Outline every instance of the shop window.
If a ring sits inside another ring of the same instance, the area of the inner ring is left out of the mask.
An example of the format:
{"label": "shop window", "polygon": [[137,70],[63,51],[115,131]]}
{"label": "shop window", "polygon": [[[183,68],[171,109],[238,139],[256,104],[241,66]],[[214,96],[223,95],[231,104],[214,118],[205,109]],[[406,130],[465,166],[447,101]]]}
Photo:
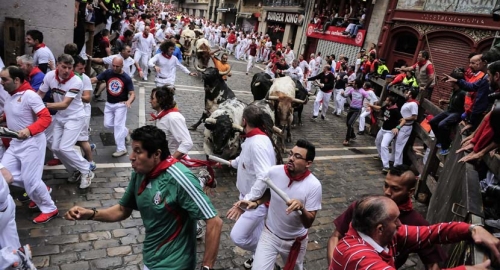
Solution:
{"label": "shop window", "polygon": [[416,36],[410,33],[404,33],[399,35],[398,35],[395,47],[395,51],[401,52],[413,55],[415,52],[418,44],[418,40]]}

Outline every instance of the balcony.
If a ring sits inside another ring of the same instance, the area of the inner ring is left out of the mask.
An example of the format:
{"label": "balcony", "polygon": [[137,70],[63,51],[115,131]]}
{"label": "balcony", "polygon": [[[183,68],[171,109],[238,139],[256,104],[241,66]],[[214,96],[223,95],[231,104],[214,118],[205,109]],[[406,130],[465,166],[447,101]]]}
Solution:
{"label": "balcony", "polygon": [[304,0],[264,0],[263,3],[264,6],[276,6],[274,7],[281,6],[303,6],[304,4]]}

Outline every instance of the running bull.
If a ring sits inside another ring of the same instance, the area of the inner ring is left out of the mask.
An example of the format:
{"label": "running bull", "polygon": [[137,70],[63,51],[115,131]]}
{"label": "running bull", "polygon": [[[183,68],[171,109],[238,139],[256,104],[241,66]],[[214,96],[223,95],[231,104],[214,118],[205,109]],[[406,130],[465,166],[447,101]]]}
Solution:
{"label": "running bull", "polygon": [[235,98],[235,94],[227,85],[222,76],[226,75],[231,71],[224,72],[220,72],[215,68],[211,67],[201,70],[196,64],[195,67],[198,71],[202,71],[202,78],[204,82],[205,96],[204,100],[205,102],[205,109],[197,123],[196,123],[189,128],[191,130],[196,130],[199,125],[218,108],[219,104],[220,104],[229,99]]}

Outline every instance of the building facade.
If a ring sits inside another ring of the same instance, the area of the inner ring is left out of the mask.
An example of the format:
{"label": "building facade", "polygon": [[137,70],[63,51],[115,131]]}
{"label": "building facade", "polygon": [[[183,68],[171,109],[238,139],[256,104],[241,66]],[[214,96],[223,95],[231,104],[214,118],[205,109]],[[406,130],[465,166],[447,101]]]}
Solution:
{"label": "building facade", "polygon": [[208,18],[210,16],[209,7],[209,0],[187,0],[179,4],[179,8],[181,8],[183,12],[189,15],[198,16],[202,18],[204,17]]}
{"label": "building facade", "polygon": [[[390,70],[403,65],[410,65],[416,62],[419,51],[426,50],[430,52],[430,59],[433,63],[437,75],[448,74],[456,67],[468,67],[468,53],[475,52],[482,52],[491,48],[496,31],[500,31],[500,23],[493,21],[491,14],[497,0],[453,0],[449,1],[429,0],[391,0],[387,9],[385,20],[379,39],[379,56],[387,58],[387,64]],[[451,92],[450,85],[437,79],[432,101],[436,103],[440,99],[448,99]]]}

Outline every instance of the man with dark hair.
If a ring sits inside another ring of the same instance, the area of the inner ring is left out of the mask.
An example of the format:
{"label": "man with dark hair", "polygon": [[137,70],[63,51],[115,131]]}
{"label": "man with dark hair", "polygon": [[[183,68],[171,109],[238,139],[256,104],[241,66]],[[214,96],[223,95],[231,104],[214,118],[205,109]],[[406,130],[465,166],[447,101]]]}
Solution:
{"label": "man with dark hair", "polygon": [[17,64],[24,72],[26,76],[26,80],[29,82],[33,89],[33,90],[38,91],[39,87],[43,83],[43,79],[45,75],[38,67],[34,66],[34,59],[28,54],[17,57]]}
{"label": "man with dark hair", "polygon": [[129,132],[126,126],[127,109],[131,108],[131,106],[135,98],[134,86],[131,78],[123,70],[123,58],[117,57],[112,60],[112,68],[91,79],[92,83],[99,81],[106,81],[107,95],[107,99],[104,112],[104,127],[108,129],[113,129],[114,136],[117,147],[117,151],[112,154],[113,157],[118,157],[126,155],[128,153],[125,145]]}
{"label": "man with dark hair", "polygon": [[[323,72],[317,75],[309,77],[307,80],[309,81],[320,80],[317,84],[319,86],[320,90],[317,95],[314,104],[313,112],[312,121],[316,121],[321,108],[322,115],[321,113],[321,119],[326,120],[326,115],[328,107],[333,90],[334,85],[335,77],[331,71],[331,66],[327,65],[323,67]],[[322,108],[319,107],[322,106]]]}
{"label": "man with dark hair", "polygon": [[417,121],[419,105],[416,99],[419,93],[419,90],[412,88],[405,94],[406,102],[401,108],[400,112],[405,121],[403,126],[395,127],[399,130],[393,144],[392,159],[394,162],[394,166],[403,164],[403,152],[407,142],[411,134],[413,126],[414,121]]}
{"label": "man with dark hair", "polygon": [[135,52],[134,57],[135,62],[139,63],[139,67],[140,66],[144,73],[143,80],[147,82],[148,70],[148,62],[150,58],[151,54],[153,50],[156,45],[156,43],[153,36],[150,32],[150,26],[145,26],[143,31],[135,34],[132,41],[137,43],[137,48]]}
{"label": "man with dark hair", "polygon": [[[466,240],[473,240],[475,244],[483,244],[490,250],[492,255],[496,260],[500,260],[500,241],[492,235],[481,226],[458,222],[441,223],[428,226],[416,226],[402,225],[400,221],[400,211],[396,203],[391,199],[384,196],[367,196],[356,203],[354,210],[351,226],[343,239],[339,242],[334,251],[333,258],[330,264],[329,270],[354,269],[395,269],[396,265],[394,258],[400,252],[415,252],[435,244],[455,243]],[[488,260],[471,268],[462,266],[451,269],[487,269],[492,261]]]}
{"label": "man with dark hair", "polygon": [[0,73],[1,83],[4,88],[10,95],[5,101],[4,108],[4,116],[2,121],[6,121],[9,129],[18,132],[18,138],[13,138],[9,146],[2,159],[2,163],[11,173],[13,177],[13,185],[20,187],[25,189],[27,194],[31,199],[30,208],[34,208],[38,207],[42,213],[33,219],[33,223],[46,223],[58,215],[58,210],[50,196],[51,189],[42,182],[43,166],[47,141],[44,132],[48,128],[51,123],[52,119],[48,110],[45,106],[41,98],[32,89],[28,81],[25,81],[25,76],[23,70],[15,66],[11,66],[3,69]]}
{"label": "man with dark hair", "polygon": [[133,150],[130,155],[133,170],[128,187],[118,204],[106,209],[88,209],[78,206],[73,207],[64,215],[67,220],[93,220],[105,222],[117,222],[127,219],[134,209],[140,211],[146,233],[143,248],[144,269],[196,269],[196,221],[200,219],[205,220],[207,225],[207,233],[205,237],[205,250],[201,269],[208,270],[214,266],[218,251],[222,222],[209,199],[202,189],[198,178],[187,168],[170,155],[165,134],[156,127],[147,125],[134,130],[131,135]]}
{"label": "man with dark hair", "polygon": [[46,130],[47,144],[54,154],[58,157],[65,167],[72,175],[67,182],[76,182],[80,180],[80,188],[84,189],[89,187],[95,174],[90,170],[88,161],[83,158],[74,148],[85,121],[85,115],[84,106],[82,101],[83,83],[81,79],[74,75],[73,68],[75,60],[69,55],[63,54],[57,58],[57,70],[49,72],[45,77],[44,82],[37,93],[42,97],[51,89],[53,93],[54,102],[45,103],[48,109],[52,109],[58,111],[54,117],[51,126]]}
{"label": "man with dark hair", "polygon": [[363,84],[363,88],[368,95],[370,97],[368,98],[363,100],[363,106],[359,119],[359,130],[358,135],[364,135],[366,117],[371,115],[371,109],[369,105],[373,105],[376,101],[377,103],[379,98],[378,98],[373,90],[371,82],[368,81]]}
{"label": "man with dark hair", "polygon": [[103,29],[101,32],[101,37],[99,41],[98,48],[99,46],[99,52],[97,53],[97,57],[102,57],[100,58],[106,57],[111,55],[111,47],[109,38],[110,32],[108,29]]}
{"label": "man with dark hair", "polygon": [[[308,231],[315,219],[317,211],[321,209],[322,189],[321,183],[309,170],[315,158],[315,146],[304,139],[299,139],[294,147],[289,151],[288,164],[272,166],[264,177],[273,182],[275,186],[286,194],[291,200],[285,201],[273,190],[266,190],[268,184],[257,182],[261,196],[258,200],[242,200],[236,203],[236,206],[244,206],[248,209],[254,209],[267,202],[271,201],[265,223],[265,227],[259,240],[252,269],[272,270],[278,253],[286,264],[285,269],[302,269],[308,241]],[[256,194],[252,188],[252,193]]]}
{"label": "man with dark hair", "polygon": [[[259,184],[262,184],[269,169],[276,164],[277,160],[274,145],[271,137],[273,123],[269,115],[256,105],[249,105],[244,109],[243,114],[242,126],[244,126],[245,140],[241,145],[242,150],[239,156],[235,159],[230,161],[230,165],[237,170],[237,180],[236,185],[240,194],[240,200],[257,200],[262,196]],[[233,242],[239,247],[250,252],[255,253],[260,236],[264,228],[264,221],[267,214],[267,206],[261,205],[254,211],[244,211],[240,208],[234,205],[227,213],[227,217],[236,221],[231,232],[230,236]],[[251,269],[254,257],[244,262],[244,268]]]}
{"label": "man with dark hair", "polygon": [[133,31],[129,30],[127,30],[123,33],[124,34],[117,39],[116,38],[115,44],[113,48],[113,54],[117,54],[121,52],[125,46],[132,46],[132,40],[134,36],[134,35]]}
{"label": "man with dark hair", "polygon": [[[435,115],[429,123],[436,137],[436,145],[441,148],[440,153],[442,155],[447,155],[449,152],[449,148],[451,143],[450,134],[453,127],[461,121],[461,116],[464,111],[464,104],[466,92],[455,82],[451,82],[452,88],[452,92],[449,100],[438,100],[440,105],[448,104],[447,110]],[[450,76],[458,80],[465,78],[463,69],[455,68],[450,75]]]}
{"label": "man with dark hair", "polygon": [[[399,218],[402,224],[417,226],[426,226],[430,224],[413,208],[411,198],[415,191],[417,180],[413,172],[406,165],[402,165],[391,168],[385,179],[383,190],[385,196],[391,199],[397,204],[400,211]],[[329,240],[327,248],[328,263],[331,264],[334,251],[340,240],[345,236],[349,229],[349,226],[353,216],[355,207],[357,202],[353,202],[346,210],[334,220],[335,229]],[[428,269],[436,269],[437,263],[446,261],[446,255],[438,246],[431,246],[417,252],[422,262],[426,265]],[[395,266],[398,268],[404,265],[409,255],[409,252],[403,251],[395,256]]]}
{"label": "man with dark hair", "polygon": [[175,48],[175,44],[171,41],[166,41],[160,45],[161,53],[154,56],[148,61],[148,66],[152,68],[154,67],[156,71],[156,76],[155,81],[157,88],[168,84],[175,85],[176,73],[177,68],[180,68],[183,72],[192,76],[196,76],[197,74],[188,70],[185,66],[180,63],[176,56],[172,57]]}
{"label": "man with dark hair", "polygon": [[385,101],[385,105],[381,106],[370,104],[369,103],[369,107],[377,111],[381,111],[383,116],[383,123],[381,129],[377,132],[375,143],[377,148],[378,156],[374,157],[377,159],[381,159],[383,167],[382,172],[386,174],[389,170],[389,161],[390,159],[389,146],[401,128],[405,123],[405,121],[401,114],[396,102],[396,97],[392,96],[388,96]]}
{"label": "man with dark hair", "polygon": [[155,88],[152,90],[150,102],[152,109],[157,112],[151,115],[155,123],[156,127],[160,128],[166,135],[170,152],[174,158],[179,159],[187,155],[193,146],[193,143],[189,132],[187,128],[185,118],[178,110],[174,99],[175,87],[172,85],[167,85]]}
{"label": "man with dark hair", "polygon": [[220,48],[216,50],[211,52],[210,53],[211,57],[215,67],[219,72],[224,73],[229,72],[227,75],[224,75],[222,76],[224,80],[227,80],[228,75],[229,77],[233,75],[230,73],[231,67],[229,63],[228,62],[228,54],[226,53],[222,53],[220,57],[220,61],[216,56],[215,58],[215,53],[216,53],[222,49]]}
{"label": "man with dark hair", "polygon": [[28,30],[26,34],[25,41],[28,46],[32,47],[32,51],[33,55],[34,65],[40,68],[43,73],[47,73],[49,66],[49,62],[51,61],[55,64],[55,58],[53,54],[49,48],[42,42],[44,38],[42,32],[35,30]]}
{"label": "man with dark hair", "polygon": [[362,80],[357,79],[359,80],[355,80],[353,87],[349,88],[345,92],[341,92],[341,96],[345,98],[349,96],[351,97],[351,101],[349,110],[347,115],[346,122],[347,130],[345,140],[343,143],[344,146],[348,146],[351,140],[355,139],[356,137],[353,126],[360,114],[362,109],[364,100],[366,99],[370,100],[372,98],[368,94],[363,88],[363,84]]}
{"label": "man with dark hair", "polygon": [[405,71],[414,71],[420,91],[426,91],[426,97],[429,101],[431,98],[435,83],[435,72],[433,64],[429,60],[429,56],[430,56],[428,51],[423,50],[419,52],[417,59],[418,62],[411,66],[404,68],[396,68],[396,71],[402,70]]}

